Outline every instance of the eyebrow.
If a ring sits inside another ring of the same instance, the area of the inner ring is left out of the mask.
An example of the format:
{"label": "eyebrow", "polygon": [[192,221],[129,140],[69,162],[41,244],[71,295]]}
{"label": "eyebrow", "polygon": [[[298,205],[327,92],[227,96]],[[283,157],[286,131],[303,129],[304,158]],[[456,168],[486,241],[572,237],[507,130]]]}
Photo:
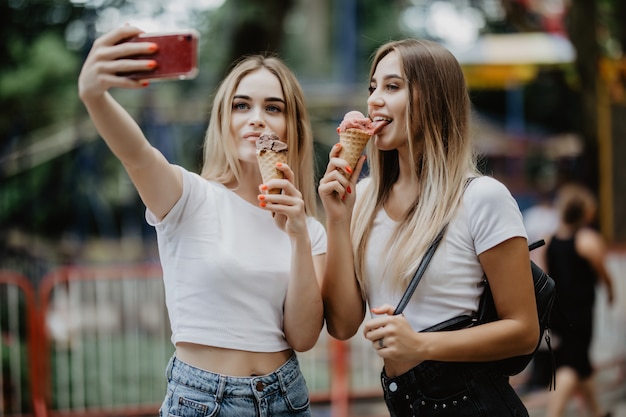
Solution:
{"label": "eyebrow", "polygon": [[[286,104],[286,101],[284,99],[276,97],[268,97],[263,100],[266,102],[279,102],[285,104]],[[238,99],[251,100],[251,97],[246,95],[236,95],[232,98],[234,99]]]}
{"label": "eyebrow", "polygon": [[[383,75],[383,80],[394,79],[399,79],[403,80],[403,78],[401,75],[393,74],[389,74],[384,76]],[[375,80],[373,77],[370,79],[370,83],[375,82]]]}

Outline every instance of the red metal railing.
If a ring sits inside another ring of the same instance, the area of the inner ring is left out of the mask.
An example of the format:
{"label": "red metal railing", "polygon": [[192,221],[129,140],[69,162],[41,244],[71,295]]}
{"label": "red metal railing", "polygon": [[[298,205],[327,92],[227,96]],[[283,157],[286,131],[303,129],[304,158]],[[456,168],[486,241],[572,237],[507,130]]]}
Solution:
{"label": "red metal railing", "polygon": [[[21,336],[26,346],[27,357],[18,360],[19,371],[28,381],[31,409],[8,408],[0,393],[0,415],[15,417],[87,417],[155,415],[165,391],[163,368],[173,349],[169,340],[169,325],[166,314],[160,266],[152,264],[143,265],[97,267],[63,267],[45,276],[36,293],[25,276],[9,271],[0,271],[0,293],[0,320],[4,311],[12,317],[23,317],[26,322],[26,332]],[[356,336],[346,343],[333,339],[324,331],[317,346],[310,351],[300,354],[300,361],[311,392],[311,400],[315,405],[328,404],[331,417],[346,417],[352,415],[354,402],[363,399],[383,397],[378,380],[382,362],[365,338]],[[614,276],[618,301],[626,296],[626,251],[618,250],[612,252],[608,265]],[[23,300],[23,306],[9,312],[8,292]],[[599,319],[606,322],[607,314],[623,314],[624,302],[617,313],[612,313],[605,307],[600,306]],[[624,348],[616,345],[610,353],[623,363]],[[0,323],[0,335],[11,332]],[[54,328],[55,320],[66,327]],[[137,391],[139,385],[147,387],[145,392]],[[0,361],[0,369],[5,379],[5,369]],[[125,395],[118,398],[119,391]],[[17,374],[16,367],[11,374]]]}
{"label": "red metal railing", "polygon": [[[101,267],[69,267],[61,268],[44,277],[39,293],[42,336],[41,342],[43,394],[51,416],[94,416],[137,415],[156,414],[166,386],[161,369],[173,350],[164,350],[170,345],[168,324],[165,315],[160,266],[150,265]],[[138,364],[147,349],[159,351],[153,365],[155,371],[146,376]],[[55,314],[61,316],[60,324],[67,327],[56,330],[56,338],[51,324]],[[145,395],[140,395],[139,388],[148,384],[154,387]],[[148,305],[152,310],[142,316],[142,309]],[[153,319],[149,328],[142,320]],[[120,361],[126,361],[126,365],[115,369]],[[124,384],[121,379],[129,381],[124,389],[118,389]]]}
{"label": "red metal railing", "polygon": [[[40,356],[37,342],[41,340],[39,333],[38,316],[33,288],[27,278],[15,272],[1,270],[0,275],[0,285],[4,290],[0,299],[0,305],[4,304],[6,319],[16,321],[25,318],[26,324],[26,333],[21,335],[19,329],[11,329],[16,326],[7,325],[7,329],[0,325],[0,335],[3,339],[3,344],[0,344],[0,354],[4,350],[10,350],[13,344],[17,344],[18,348],[22,338],[26,346],[27,357],[25,361],[21,360],[9,360],[4,364],[0,361],[0,368],[2,372],[2,378],[0,394],[1,404],[0,414],[9,414],[16,416],[45,416],[46,408],[37,382],[41,378],[40,374],[41,366],[39,362]],[[20,403],[24,395],[29,396],[32,410],[24,409]],[[29,383],[25,385],[30,392],[22,392],[23,378],[27,378]],[[10,312],[11,305],[18,304],[22,296],[24,303],[23,307],[17,306]],[[4,369],[8,367],[8,376]],[[14,394],[13,389],[19,392]],[[5,356],[0,355],[0,359]],[[10,398],[5,398],[6,394]]]}

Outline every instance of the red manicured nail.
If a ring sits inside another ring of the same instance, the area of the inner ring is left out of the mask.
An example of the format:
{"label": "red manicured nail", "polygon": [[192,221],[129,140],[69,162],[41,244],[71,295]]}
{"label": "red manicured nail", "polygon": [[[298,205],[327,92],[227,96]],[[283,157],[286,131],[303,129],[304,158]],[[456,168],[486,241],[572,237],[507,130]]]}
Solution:
{"label": "red manicured nail", "polygon": [[262,184],[261,187],[262,190],[267,190],[268,188],[269,187],[265,184]]}
{"label": "red manicured nail", "polygon": [[350,166],[346,166],[345,169],[346,172],[350,174],[353,172],[352,168]]}
{"label": "red manicured nail", "polygon": [[150,52],[154,52],[158,50],[158,44],[154,43],[152,44],[148,47],[148,49]]}
{"label": "red manicured nail", "polygon": [[282,167],[283,164],[281,162],[277,162],[276,165],[278,167]]}
{"label": "red manicured nail", "polygon": [[346,190],[348,194],[349,193],[350,195],[351,191],[351,187],[349,185]]}
{"label": "red manicured nail", "polygon": [[266,207],[267,203],[268,202],[262,201],[259,203],[260,208],[261,207]]}
{"label": "red manicured nail", "polygon": [[258,194],[258,199],[261,201],[265,200],[266,196],[262,194],[260,194],[259,196]]}

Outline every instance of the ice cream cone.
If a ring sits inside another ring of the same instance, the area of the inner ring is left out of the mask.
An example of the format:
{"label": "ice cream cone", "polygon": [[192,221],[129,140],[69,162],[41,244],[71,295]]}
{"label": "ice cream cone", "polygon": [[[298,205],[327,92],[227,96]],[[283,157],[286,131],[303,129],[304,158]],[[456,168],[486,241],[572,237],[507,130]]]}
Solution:
{"label": "ice cream cone", "polygon": [[[362,154],[365,147],[371,136],[369,133],[359,129],[350,128],[339,133],[342,148],[339,154],[339,157],[346,160],[353,170],[356,166],[358,160]],[[351,173],[343,171],[345,177],[350,179]]]}
{"label": "ice cream cone", "polygon": [[[264,184],[273,179],[284,179],[284,173],[276,168],[277,163],[286,163],[287,159],[288,145],[284,142],[280,141],[277,135],[273,132],[268,130],[262,133],[256,141],[257,152],[256,153],[260,171]],[[276,188],[267,190],[271,194],[281,194],[281,189]]]}
{"label": "ice cream cone", "polygon": [[[272,179],[284,179],[284,174],[275,167],[278,162],[285,163],[287,162],[287,152],[283,151],[279,152],[275,152],[270,150],[265,150],[256,155],[263,180],[264,184],[265,183]],[[268,189],[268,193],[273,194],[280,194],[281,190],[278,188]]]}

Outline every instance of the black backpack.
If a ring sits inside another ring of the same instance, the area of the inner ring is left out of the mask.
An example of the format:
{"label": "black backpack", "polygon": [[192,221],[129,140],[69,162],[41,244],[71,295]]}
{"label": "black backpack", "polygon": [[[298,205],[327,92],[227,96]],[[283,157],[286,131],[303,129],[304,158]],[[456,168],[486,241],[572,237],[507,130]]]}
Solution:
{"label": "black backpack", "polygon": [[[550,318],[555,296],[555,281],[531,260],[531,268],[534,285],[536,303],[540,328],[540,335],[537,345],[532,353],[490,362],[501,374],[509,376],[516,375],[525,369],[534,356],[544,337],[551,353],[550,336],[548,331],[550,327]],[[478,311],[473,315],[466,315],[455,317],[423,330],[423,332],[444,331],[456,330],[494,321],[498,319],[493,297],[486,276],[483,281],[484,290],[480,300]],[[394,314],[401,314],[416,288],[446,230],[445,226],[433,241],[422,259],[413,278],[395,310]],[[544,245],[545,241],[541,240],[528,246],[530,251]],[[553,382],[555,369],[553,360],[552,364]]]}

